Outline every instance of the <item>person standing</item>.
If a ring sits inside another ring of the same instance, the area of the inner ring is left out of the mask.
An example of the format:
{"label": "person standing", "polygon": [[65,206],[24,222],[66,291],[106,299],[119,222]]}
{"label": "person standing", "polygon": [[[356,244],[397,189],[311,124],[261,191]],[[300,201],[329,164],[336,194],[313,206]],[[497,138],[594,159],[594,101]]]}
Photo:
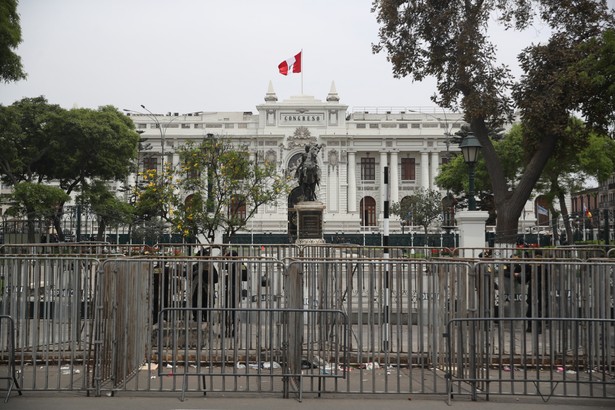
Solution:
{"label": "person standing", "polygon": [[[536,263],[533,269],[528,269],[525,278],[527,285],[527,307],[526,316],[529,320],[526,332],[531,332],[533,323],[537,324],[536,328],[538,333],[542,333],[542,321],[532,319],[537,318],[543,318],[547,310],[548,295],[547,276],[548,272],[544,267],[542,263]],[[536,251],[534,258],[542,259],[542,251]]]}
{"label": "person standing", "polygon": [[[209,311],[199,309],[204,308],[209,308],[213,307],[215,296],[214,287],[218,280],[218,272],[211,259],[201,259],[194,264],[192,270],[192,282],[191,286],[192,296],[192,313],[194,322],[201,322],[204,326],[208,323],[210,318]],[[210,252],[207,250],[200,250],[196,256],[209,256]]]}
{"label": "person standing", "polygon": [[[247,266],[240,261],[236,260],[238,257],[237,251],[233,251],[227,252],[225,256],[230,258],[226,263],[227,274],[225,278],[225,292],[224,296],[225,308],[236,309],[239,305],[241,294],[241,282],[248,280]],[[225,321],[226,336],[235,337],[236,314],[236,310],[231,310],[226,312]]]}

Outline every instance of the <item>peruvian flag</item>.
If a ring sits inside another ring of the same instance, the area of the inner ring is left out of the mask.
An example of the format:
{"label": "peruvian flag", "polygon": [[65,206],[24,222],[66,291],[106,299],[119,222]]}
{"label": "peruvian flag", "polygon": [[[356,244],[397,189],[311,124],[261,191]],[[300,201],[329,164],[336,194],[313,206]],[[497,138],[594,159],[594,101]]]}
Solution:
{"label": "peruvian flag", "polygon": [[300,52],[293,57],[292,57],[282,62],[278,65],[279,71],[282,75],[287,75],[292,66],[292,73],[301,73],[301,62],[302,52]]}

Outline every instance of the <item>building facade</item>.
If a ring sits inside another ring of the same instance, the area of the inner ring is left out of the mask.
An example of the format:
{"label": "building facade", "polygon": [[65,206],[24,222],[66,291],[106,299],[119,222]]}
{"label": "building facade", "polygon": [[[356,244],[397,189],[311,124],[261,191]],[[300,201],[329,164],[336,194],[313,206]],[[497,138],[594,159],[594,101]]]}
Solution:
{"label": "building facade", "polygon": [[[451,145],[451,137],[462,125],[461,113],[404,108],[362,108],[349,111],[347,105],[342,104],[333,83],[324,101],[305,95],[295,96],[280,102],[270,82],[263,104],[256,105],[257,112],[219,112],[169,113],[162,115],[149,112],[126,111],[150,149],[147,153],[141,153],[140,169],[158,167],[165,161],[178,166],[179,157],[174,151],[178,147],[192,140],[197,141],[210,134],[248,146],[253,155],[275,161],[280,172],[292,172],[299,162],[307,143],[322,144],[318,160],[322,175],[316,198],[326,206],[323,231],[329,233],[381,232],[385,196],[384,167],[389,167],[390,203],[397,202],[418,188],[437,189],[434,181],[441,164],[449,158],[450,153],[459,151],[458,145]],[[248,222],[248,230],[263,233],[284,233],[288,230],[290,215],[289,210],[298,199],[296,188],[286,199],[259,209],[257,216]],[[391,231],[400,231],[403,227],[399,223],[391,225]]]}

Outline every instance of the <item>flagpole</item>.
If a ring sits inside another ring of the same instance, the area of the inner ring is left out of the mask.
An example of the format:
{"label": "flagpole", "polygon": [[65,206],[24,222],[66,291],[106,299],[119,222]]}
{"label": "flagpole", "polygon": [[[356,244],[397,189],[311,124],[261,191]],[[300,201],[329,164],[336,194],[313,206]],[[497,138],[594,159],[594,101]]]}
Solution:
{"label": "flagpole", "polygon": [[305,59],[304,58],[303,49],[301,49],[301,95],[303,95],[303,79],[304,67],[304,63]]}

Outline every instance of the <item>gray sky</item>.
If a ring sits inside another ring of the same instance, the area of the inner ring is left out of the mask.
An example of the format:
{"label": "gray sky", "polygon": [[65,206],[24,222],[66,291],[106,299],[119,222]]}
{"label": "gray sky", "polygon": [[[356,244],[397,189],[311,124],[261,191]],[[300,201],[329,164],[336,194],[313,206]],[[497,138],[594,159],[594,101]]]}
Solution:
{"label": "gray sky", "polygon": [[[378,27],[375,16],[370,11],[372,0],[37,0],[21,0],[18,9],[21,20],[23,42],[17,51],[28,74],[28,80],[10,84],[0,84],[0,104],[8,105],[24,97],[45,96],[49,102],[68,108],[75,106],[93,108],[109,104],[122,108],[140,110],[141,103],[153,112],[236,111],[255,111],[255,105],[263,103],[270,79],[280,101],[301,93],[302,74],[280,75],[277,68],[280,62],[303,50],[303,93],[324,100],[334,80],[341,103],[354,107],[418,107],[433,106],[429,98],[435,91],[435,81],[414,83],[409,79],[393,79],[391,66],[384,54],[372,55],[371,44],[377,41]],[[524,45],[546,38],[548,29],[537,27],[524,34],[497,32],[501,60],[514,67],[516,55]]]}

